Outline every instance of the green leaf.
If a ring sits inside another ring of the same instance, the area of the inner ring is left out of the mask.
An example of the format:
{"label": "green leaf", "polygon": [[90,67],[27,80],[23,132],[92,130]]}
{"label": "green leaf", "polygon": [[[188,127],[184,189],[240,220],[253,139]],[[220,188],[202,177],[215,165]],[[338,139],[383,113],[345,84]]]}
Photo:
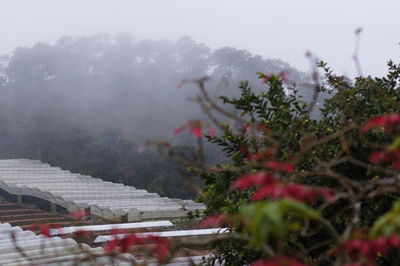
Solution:
{"label": "green leaf", "polygon": [[400,201],[396,201],[398,202],[395,202],[391,210],[376,220],[373,225],[370,232],[370,236],[371,238],[375,238],[381,235],[390,235],[396,232],[400,232]]}
{"label": "green leaf", "polygon": [[240,216],[244,222],[243,232],[248,235],[250,235],[252,240],[251,245],[256,246],[266,242],[272,237],[285,238],[289,233],[297,231],[301,229],[301,226],[304,221],[310,219],[318,219],[322,216],[318,212],[305,204],[304,203],[289,199],[282,199],[278,201],[252,203],[245,206],[240,209]]}
{"label": "green leaf", "polygon": [[400,136],[399,136],[390,144],[389,149],[390,151],[394,151],[399,149],[400,147]]}

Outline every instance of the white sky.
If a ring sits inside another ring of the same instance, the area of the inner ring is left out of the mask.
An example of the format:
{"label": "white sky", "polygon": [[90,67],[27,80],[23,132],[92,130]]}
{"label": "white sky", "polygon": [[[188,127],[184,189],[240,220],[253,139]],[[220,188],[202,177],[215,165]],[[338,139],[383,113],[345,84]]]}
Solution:
{"label": "white sky", "polygon": [[309,64],[304,55],[306,51],[310,51],[328,62],[335,69],[336,73],[354,75],[355,69],[352,59],[355,41],[354,30],[362,26],[360,58],[364,74],[381,75],[385,73],[387,59],[400,62],[400,0],[337,0],[333,1],[321,0],[194,0],[12,0],[0,0],[0,53],[11,52],[16,46],[29,46],[39,41],[53,42],[63,35],[90,35],[101,32],[115,33],[124,32],[131,33],[138,38],[165,39],[175,40],[183,35],[187,35],[214,48],[229,46],[246,49],[255,54],[259,54],[266,58],[279,58],[302,70],[309,70]]}

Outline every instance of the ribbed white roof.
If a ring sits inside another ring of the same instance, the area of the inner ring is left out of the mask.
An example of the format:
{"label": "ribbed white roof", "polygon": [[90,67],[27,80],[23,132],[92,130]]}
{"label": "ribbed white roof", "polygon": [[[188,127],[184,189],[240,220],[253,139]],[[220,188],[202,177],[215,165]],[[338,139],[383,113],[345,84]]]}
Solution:
{"label": "ribbed white roof", "polygon": [[205,206],[190,200],[173,199],[165,197],[161,197],[155,193],[150,193],[145,190],[110,182],[106,182],[99,179],[84,175],[77,174],[37,161],[25,159],[11,159],[9,160],[0,160],[0,187],[11,194],[18,195],[29,195],[54,202],[68,209],[81,208],[85,208],[90,207],[93,214],[112,220],[119,220],[122,215],[128,215],[128,221],[139,221],[143,219],[157,219],[179,217],[186,216],[188,211],[203,210]]}
{"label": "ribbed white roof", "polygon": [[70,234],[79,231],[95,232],[102,231],[111,231],[117,229],[122,230],[126,229],[126,230],[150,228],[168,228],[174,226],[172,222],[168,221],[150,221],[146,222],[125,223],[117,224],[102,224],[98,225],[78,226],[72,226],[55,229],[51,229],[50,232],[51,235],[55,235]]}
{"label": "ribbed white roof", "polygon": [[[170,237],[180,237],[199,236],[203,236],[221,234],[229,233],[229,229],[227,228],[211,228],[209,229],[204,229],[184,230],[170,231],[152,232],[136,233],[137,237],[155,236],[167,238]],[[115,239],[115,235],[100,235],[92,242],[96,243],[100,243],[110,241],[114,239]],[[127,236],[124,234],[120,234],[116,236],[123,238],[121,237]]]}
{"label": "ribbed white roof", "polygon": [[[21,265],[74,265],[79,259],[88,258],[87,254],[100,255],[105,253],[102,247],[92,248],[85,244],[79,244],[74,240],[70,238],[65,239],[58,237],[52,237],[48,238],[41,235],[36,235],[31,231],[24,231],[19,227],[12,227],[9,223],[0,224],[0,265],[4,266]],[[79,265],[112,265],[110,258],[104,256],[96,258],[91,261],[79,262]],[[116,265],[132,265],[125,261],[116,261]],[[134,260],[133,255],[124,255],[126,260]],[[12,234],[16,237],[13,239]]]}

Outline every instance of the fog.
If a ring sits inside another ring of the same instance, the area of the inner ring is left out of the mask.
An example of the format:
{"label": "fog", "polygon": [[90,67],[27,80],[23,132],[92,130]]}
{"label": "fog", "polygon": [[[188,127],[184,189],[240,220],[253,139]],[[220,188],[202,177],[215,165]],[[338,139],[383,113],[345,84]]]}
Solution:
{"label": "fog", "polygon": [[[384,6],[371,1],[336,1],[333,5],[319,1],[257,1],[245,2],[220,0],[216,1],[132,1],[76,0],[62,1],[40,0],[32,1],[15,0],[1,2],[0,31],[2,38],[0,45],[0,115],[1,128],[0,158],[28,158],[37,159],[74,171],[93,175],[105,179],[146,188],[164,195],[186,197],[194,196],[176,188],[179,166],[167,162],[151,151],[139,154],[136,148],[148,139],[166,139],[181,146],[177,150],[186,156],[193,154],[193,138],[187,135],[173,136],[172,131],[190,119],[204,117],[198,106],[186,98],[196,95],[196,87],[190,84],[181,88],[177,87],[181,80],[210,76],[207,86],[210,90],[223,80],[219,93],[232,96],[238,94],[238,82],[247,79],[256,90],[267,89],[257,78],[256,71],[271,74],[289,72],[291,82],[300,83],[309,80],[310,62],[305,56],[306,50],[327,61],[338,74],[356,75],[353,59],[356,28],[363,27],[359,53],[363,74],[381,75],[385,72],[387,59],[399,60],[400,20],[396,13],[400,8],[398,1],[386,1]],[[209,147],[209,162],[222,161],[223,155]],[[308,100],[311,92],[300,85],[299,91]]]}
{"label": "fog", "polygon": [[210,91],[223,78],[226,84],[219,89],[231,95],[235,95],[240,80],[251,80],[255,86],[262,84],[256,80],[256,71],[278,74],[283,71],[290,72],[293,80],[299,81],[306,78],[306,74],[297,71],[281,60],[264,59],[245,50],[240,50],[230,47],[224,47],[214,50],[201,43],[197,43],[189,37],[183,37],[175,42],[164,40],[156,41],[135,39],[133,35],[123,34],[115,36],[101,34],[88,37],[63,37],[54,44],[37,43],[32,48],[17,48],[12,55],[3,57],[3,75],[2,91],[3,115],[10,114],[12,121],[23,120],[31,120],[38,116],[56,120],[61,118],[71,124],[96,131],[101,131],[110,128],[121,130],[122,134],[143,141],[147,138],[167,138],[170,132],[188,119],[201,115],[196,104],[186,99],[196,95],[196,88],[192,86],[177,87],[181,80],[198,78],[208,74],[213,78],[208,84]]}
{"label": "fog", "polygon": [[189,35],[196,41],[205,43],[213,49],[225,46],[233,46],[240,49],[244,49],[267,58],[279,58],[304,71],[309,70],[309,64],[304,55],[306,51],[311,51],[327,61],[341,74],[346,73],[352,76],[355,72],[352,59],[354,44],[354,30],[360,27],[364,28],[360,52],[360,58],[363,65],[363,71],[367,74],[382,75],[385,71],[385,63],[388,59],[399,60],[400,18],[397,13],[400,8],[400,2],[396,0],[388,0],[381,2],[370,0],[337,1],[331,2],[315,0],[298,1],[294,0],[273,1],[255,0],[246,2],[235,0],[202,1],[190,0],[156,0],[148,1],[126,0],[56,0],[1,0],[0,5],[1,14],[0,21],[0,30],[2,38],[0,45],[0,53],[9,52],[18,46],[29,46],[39,41],[54,42],[64,35],[91,35],[101,32],[116,34],[122,32],[129,33],[143,39],[169,39],[175,41],[183,36]]}
{"label": "fog", "polygon": [[[172,192],[162,187],[178,187],[173,185],[159,185],[164,182],[174,182],[179,174],[174,170],[177,166],[162,160],[156,153],[139,154],[136,149],[147,140],[164,139],[176,144],[186,144],[177,151],[188,156],[193,152],[194,139],[188,135],[173,136],[172,132],[190,119],[205,118],[198,105],[187,99],[195,97],[198,88],[191,83],[182,87],[178,86],[183,79],[193,79],[209,75],[210,79],[206,85],[212,95],[217,84],[219,93],[230,96],[239,95],[238,83],[242,80],[248,80],[258,90],[267,88],[257,77],[256,72],[260,71],[269,74],[289,73],[290,81],[301,82],[308,80],[308,75],[293,68],[287,63],[278,59],[267,59],[233,47],[224,47],[213,49],[186,36],[175,41],[139,39],[129,34],[109,35],[105,33],[84,37],[65,36],[53,43],[37,43],[30,47],[20,47],[1,58],[0,77],[0,119],[1,125],[0,158],[27,158],[36,159],[74,171],[86,173],[105,179],[148,188],[163,194]],[[208,149],[209,161],[214,163],[224,158],[220,151]],[[302,91],[303,95],[309,98],[310,91]],[[181,191],[176,191],[183,197],[190,196]]]}

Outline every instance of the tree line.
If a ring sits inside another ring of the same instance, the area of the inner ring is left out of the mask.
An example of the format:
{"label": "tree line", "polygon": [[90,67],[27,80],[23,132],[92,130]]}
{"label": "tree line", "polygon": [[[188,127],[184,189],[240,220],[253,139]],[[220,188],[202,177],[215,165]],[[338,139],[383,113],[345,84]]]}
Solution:
{"label": "tree line", "polygon": [[[164,159],[156,151],[137,152],[138,147],[147,139],[169,139],[180,146],[180,150],[190,155],[194,151],[192,139],[184,134],[172,138],[173,129],[179,126],[188,119],[203,116],[199,108],[186,100],[195,95],[194,86],[176,87],[182,79],[197,78],[206,75],[212,77],[209,83],[211,87],[223,84],[215,94],[235,95],[239,93],[237,85],[240,80],[246,79],[257,85],[257,71],[274,74],[287,70],[292,80],[303,81],[307,76],[279,59],[265,59],[248,51],[225,47],[213,50],[204,44],[198,43],[186,36],[174,42],[167,40],[139,40],[128,34],[113,36],[101,34],[90,37],[63,37],[54,43],[38,43],[31,47],[20,47],[0,58],[0,119],[1,123],[0,158],[26,158],[37,159],[72,171],[134,186],[172,197],[193,198],[195,194],[182,188],[181,167]],[[215,162],[226,157],[215,148],[208,147],[208,161]]]}

